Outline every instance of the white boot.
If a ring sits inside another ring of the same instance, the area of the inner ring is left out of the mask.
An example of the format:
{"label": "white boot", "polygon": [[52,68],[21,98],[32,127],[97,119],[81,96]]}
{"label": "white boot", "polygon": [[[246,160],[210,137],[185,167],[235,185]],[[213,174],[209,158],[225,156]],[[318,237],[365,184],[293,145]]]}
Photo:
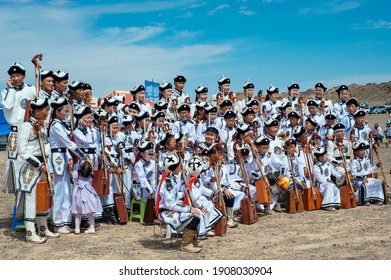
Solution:
{"label": "white boot", "polygon": [[47,239],[46,237],[41,237],[36,234],[35,226],[34,222],[29,221],[25,221],[26,235],[26,242],[30,242],[40,244],[44,243]]}
{"label": "white boot", "polygon": [[37,216],[36,219],[37,224],[39,232],[39,236],[43,237],[52,238],[56,238],[60,237],[60,233],[54,233],[49,230],[47,224],[47,216]]}
{"label": "white boot", "polygon": [[83,233],[90,234],[94,234],[95,232],[95,223],[93,213],[89,213],[88,216],[89,226],[90,224],[89,228]]}
{"label": "white boot", "polygon": [[82,214],[78,213],[77,215],[76,213],[75,220],[75,228],[74,233],[77,234],[75,235],[80,234],[80,226],[81,222]]}
{"label": "white boot", "polygon": [[227,212],[227,225],[229,228],[233,228],[238,227],[238,223],[233,220],[233,209],[232,207],[228,207],[226,208]]}

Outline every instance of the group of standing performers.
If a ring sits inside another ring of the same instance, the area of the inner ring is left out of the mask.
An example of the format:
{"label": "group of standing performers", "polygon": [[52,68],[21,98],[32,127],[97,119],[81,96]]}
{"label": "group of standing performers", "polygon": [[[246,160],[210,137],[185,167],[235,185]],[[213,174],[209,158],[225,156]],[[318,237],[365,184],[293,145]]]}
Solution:
{"label": "group of standing performers", "polygon": [[[288,213],[288,193],[294,191],[297,199],[309,190],[313,198],[318,199],[319,209],[331,211],[345,208],[340,189],[346,186],[350,187],[357,205],[384,204],[385,198],[381,181],[370,176],[381,166],[381,160],[372,165],[373,143],[365,118],[357,100],[349,97],[348,86],[342,85],[336,90],[339,98],[335,104],[325,98],[326,87],[321,83],[315,84],[315,96],[305,102],[300,96],[298,83],[288,85],[288,97],[280,101],[279,88],[270,85],[264,97],[261,90],[255,95],[254,84],[249,81],[243,84],[244,99],[238,100],[230,88],[231,80],[223,76],[218,81],[218,93],[210,97],[208,87],[201,85],[195,89],[196,100],[192,102],[185,91],[186,77],[177,74],[173,84],[164,81],[160,86],[159,101],[152,105],[146,102],[144,85],[138,85],[131,89],[133,102],[125,105],[123,96],[108,97],[91,106],[92,86],[79,80],[68,84],[69,74],[61,70],[53,72],[39,68],[36,88],[24,83],[26,72],[21,63],[14,63],[8,70],[7,87],[1,92],[5,118],[11,127],[7,149],[7,160],[4,191],[16,193],[17,217],[25,221],[27,242],[42,243],[48,238],[56,238],[63,234],[80,233],[80,218],[87,214],[90,227],[84,233],[94,233],[94,219],[100,219],[113,224],[126,224],[115,201],[119,193],[124,207],[129,213],[132,200],[153,200],[155,216],[182,234],[181,250],[195,253],[201,251],[203,245],[200,237],[226,234],[226,228],[238,228],[238,222],[253,223],[258,219],[247,222],[249,213],[272,215],[272,210],[280,212],[285,208]],[[39,182],[46,182],[53,201],[48,209],[43,210],[37,206],[38,186]],[[54,225],[53,233],[48,228],[48,219]],[[320,195],[316,198],[315,187]]]}

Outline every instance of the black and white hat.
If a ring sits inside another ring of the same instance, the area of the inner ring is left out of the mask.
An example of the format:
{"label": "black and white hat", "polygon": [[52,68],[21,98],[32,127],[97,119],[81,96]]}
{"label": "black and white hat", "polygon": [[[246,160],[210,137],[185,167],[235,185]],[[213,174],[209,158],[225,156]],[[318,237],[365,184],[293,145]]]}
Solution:
{"label": "black and white hat", "polygon": [[231,106],[233,105],[231,101],[229,99],[225,99],[221,101],[219,105],[221,109],[222,108],[227,107],[227,106]]}
{"label": "black and white hat", "polygon": [[161,93],[162,92],[168,89],[172,89],[172,85],[171,83],[163,82],[163,83],[159,85],[159,89]]}
{"label": "black and white hat", "polygon": [[118,124],[118,117],[114,115],[112,116],[108,119],[108,125],[117,124]]}
{"label": "black and white hat", "polygon": [[44,108],[48,106],[49,105],[48,100],[48,98],[44,97],[35,97],[35,98],[31,100],[30,106],[31,110],[34,110]]}
{"label": "black and white hat", "polygon": [[91,108],[88,106],[78,106],[74,113],[74,116],[78,119],[79,119],[88,114],[91,114],[92,112]]}
{"label": "black and white hat", "polygon": [[132,124],[134,121],[134,119],[132,115],[124,115],[121,119],[121,121],[122,125],[126,126]]}
{"label": "black and white hat", "polygon": [[359,107],[359,103],[357,99],[355,98],[351,98],[346,101],[346,106],[349,106],[353,104],[357,107]]}
{"label": "black and white hat", "polygon": [[74,90],[83,89],[84,91],[84,84],[81,82],[76,80],[71,83],[73,84],[68,85],[68,87],[70,90]]}
{"label": "black and white hat", "polygon": [[256,99],[252,99],[246,103],[246,106],[249,107],[255,106],[259,106],[259,101]]}
{"label": "black and white hat", "polygon": [[318,107],[319,104],[315,101],[315,100],[312,99],[308,100],[306,104],[307,106],[308,107],[314,106],[312,107]]}
{"label": "black and white hat", "polygon": [[137,85],[134,87],[133,88],[130,92],[134,95],[137,93],[145,90],[145,87],[143,85],[139,84],[140,85]]}
{"label": "black and white hat", "polygon": [[211,106],[205,106],[205,112],[206,114],[213,113],[217,113],[217,107],[213,105],[209,105]]}
{"label": "black and white hat", "polygon": [[133,117],[136,119],[134,120],[139,121],[150,117],[149,113],[147,112],[149,111],[141,111]]}
{"label": "black and white hat", "polygon": [[128,108],[131,109],[135,110],[139,112],[141,111],[141,110],[138,104],[134,102],[130,104],[129,104]]}
{"label": "black and white hat", "polygon": [[160,112],[155,112],[151,117],[152,120],[158,120],[160,118],[165,118],[165,114],[163,112],[159,111]]}
{"label": "black and white hat", "polygon": [[172,153],[168,155],[163,159],[163,161],[162,165],[164,170],[167,172],[174,171],[179,165],[181,161],[179,157],[176,153]]}
{"label": "black and white hat", "polygon": [[94,119],[107,119],[108,115],[107,111],[101,108],[96,108],[98,109],[94,110]]}
{"label": "black and white hat", "polygon": [[212,147],[208,147],[202,146],[200,144],[199,148],[201,149],[201,156],[210,156],[214,154],[215,153],[213,147],[212,145]]}
{"label": "black and white hat", "polygon": [[205,134],[207,132],[215,133],[213,134],[219,135],[219,132],[217,128],[210,126],[205,130]]}
{"label": "black and white hat", "polygon": [[105,104],[109,106],[118,106],[119,102],[114,96],[111,96],[107,98],[104,98],[104,103],[102,104]]}
{"label": "black and white hat", "polygon": [[297,147],[297,141],[295,139],[291,138],[289,139],[287,139],[284,144],[284,147],[287,148],[292,145],[296,145]]}
{"label": "black and white hat", "polygon": [[231,80],[230,82],[230,78],[226,77],[223,75],[222,76],[217,82],[218,82],[218,85],[229,84],[230,84]]}
{"label": "black and white hat", "polygon": [[353,151],[357,151],[362,149],[366,149],[368,148],[366,143],[362,141],[358,142],[355,142],[353,145]]}
{"label": "black and white hat", "polygon": [[195,102],[196,109],[205,109],[206,105],[207,107],[207,102],[203,101],[199,99]]}
{"label": "black and white hat", "polygon": [[319,82],[315,84],[315,88],[319,87],[323,89],[325,91],[328,89],[322,84],[324,83]]}
{"label": "black and white hat", "polygon": [[84,91],[92,91],[92,86],[89,84],[88,83],[84,83]]}
{"label": "black and white hat", "polygon": [[277,121],[281,121],[283,117],[283,115],[278,113],[275,113],[271,115],[271,118],[277,120]]}
{"label": "black and white hat", "polygon": [[40,77],[41,81],[42,81],[47,78],[50,77],[52,77],[54,80],[53,75],[53,71],[49,70],[41,70],[40,73]]}
{"label": "black and white hat", "polygon": [[250,131],[250,125],[246,123],[242,123],[244,122],[237,124],[237,132],[240,133],[245,133],[249,131]]}
{"label": "black and white hat", "polygon": [[208,88],[202,85],[200,85],[195,89],[195,93],[198,94],[207,94],[208,92]]}
{"label": "black and white hat", "polygon": [[265,127],[269,127],[278,126],[279,124],[278,120],[275,119],[271,117],[267,117],[264,123],[265,123]]}
{"label": "black and white hat", "polygon": [[258,146],[265,145],[269,145],[270,143],[270,139],[263,135],[260,135],[259,137],[254,140],[254,143]]}
{"label": "black and white hat", "polygon": [[179,74],[174,77],[174,82],[186,82],[186,78],[181,74]]}
{"label": "black and white hat", "polygon": [[288,90],[295,89],[300,89],[299,85],[296,83],[292,82],[292,84],[287,87]]}
{"label": "black and white hat", "polygon": [[237,115],[236,114],[233,110],[227,110],[224,115],[224,119],[234,117],[235,119]]}
{"label": "black and white hat", "polygon": [[345,129],[345,125],[340,122],[338,123],[337,123],[333,126],[333,130],[335,131],[339,130],[343,130]]}
{"label": "black and white hat", "polygon": [[354,115],[354,118],[361,117],[365,116],[366,115],[365,111],[361,110],[357,111]]}
{"label": "black and white hat", "polygon": [[177,109],[178,112],[185,111],[191,112],[189,111],[191,110],[189,104],[185,103],[181,103]]}
{"label": "black and white hat", "polygon": [[164,110],[168,108],[168,102],[163,99],[160,100],[154,104],[154,108],[157,110]]}
{"label": "black and white hat", "polygon": [[304,127],[302,126],[299,126],[295,127],[292,133],[293,137],[297,139],[305,133],[306,133],[306,131]]}
{"label": "black and white hat", "polygon": [[69,80],[69,74],[66,72],[60,69],[58,70],[53,72],[53,76],[55,82],[56,80],[57,82],[65,80]]}
{"label": "black and white hat", "polygon": [[270,85],[270,86],[267,90],[267,94],[279,93],[279,89],[278,88],[273,86],[274,85]]}
{"label": "black and white hat", "polygon": [[201,158],[197,156],[194,156],[194,157],[190,159],[186,165],[186,170],[190,175],[191,176],[198,176],[203,170],[204,164]]}
{"label": "black and white hat", "polygon": [[307,117],[305,121],[310,123],[311,124],[316,127],[318,124],[315,119],[311,116],[310,116],[308,117]]}
{"label": "black and white hat", "polygon": [[341,91],[346,90],[348,91],[348,87],[345,85],[340,85],[336,90],[339,95],[341,92]]}
{"label": "black and white hat", "polygon": [[170,131],[168,131],[163,137],[159,143],[160,143],[160,145],[164,147],[167,143],[167,141],[168,141],[170,137],[175,137],[173,133]]}
{"label": "black and white hat", "polygon": [[15,73],[22,74],[24,75],[26,71],[26,70],[23,65],[18,62],[15,62],[15,63],[11,65],[7,72],[10,76]]}
{"label": "black and white hat", "polygon": [[284,100],[278,108],[280,111],[284,110],[291,106],[292,106],[292,104],[289,100],[285,100],[285,102]]}
{"label": "black and white hat", "polygon": [[241,114],[242,114],[243,117],[246,116],[250,114],[254,114],[255,116],[255,114],[254,110],[250,107],[248,107],[244,108],[244,109]]}
{"label": "black and white hat", "polygon": [[55,97],[52,101],[50,105],[52,109],[53,108],[55,110],[61,109],[63,107],[69,104],[68,99],[65,97]]}
{"label": "black and white hat", "polygon": [[150,141],[148,141],[143,139],[139,142],[139,146],[138,144],[137,148],[139,152],[144,152],[148,150],[150,150],[154,148],[154,144]]}
{"label": "black and white hat", "polygon": [[324,146],[320,146],[322,147],[317,147],[314,151],[314,155],[315,157],[319,157],[324,155],[328,152],[327,151]]}
{"label": "black and white hat", "polygon": [[300,115],[295,111],[291,111],[288,115],[288,118],[294,117],[292,118],[300,119]]}
{"label": "black and white hat", "polygon": [[243,88],[244,90],[252,88],[253,89],[254,88],[254,84],[249,80],[247,82],[243,84]]}
{"label": "black and white hat", "polygon": [[336,115],[335,114],[330,112],[331,113],[327,113],[325,116],[325,119],[328,120],[335,120],[336,119]]}
{"label": "black and white hat", "polygon": [[125,99],[125,96],[123,95],[118,94],[113,97],[118,101],[117,107],[120,103],[124,103]]}

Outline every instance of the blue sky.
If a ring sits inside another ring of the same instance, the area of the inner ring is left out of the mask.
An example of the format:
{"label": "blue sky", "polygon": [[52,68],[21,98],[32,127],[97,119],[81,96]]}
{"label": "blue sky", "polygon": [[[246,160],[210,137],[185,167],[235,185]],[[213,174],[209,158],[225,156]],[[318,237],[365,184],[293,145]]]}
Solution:
{"label": "blue sky", "polygon": [[60,68],[70,73],[70,79],[84,80],[90,83],[96,96],[103,96],[113,90],[128,90],[136,84],[152,79],[157,82],[171,81],[179,72],[188,78],[185,90],[194,97],[194,89],[200,84],[206,85],[211,93],[217,93],[217,80],[223,75],[230,77],[232,81],[231,86],[234,92],[242,91],[242,86],[249,78],[255,85],[256,90],[265,89],[272,83],[283,91],[293,81],[298,82],[303,91],[314,86],[316,82],[323,81],[327,87],[353,83],[383,82],[391,80],[391,2],[386,0],[335,0],[331,1],[259,0],[211,1],[74,1],[60,0],[56,1],[4,0],[0,2],[0,32],[2,39],[0,46],[0,60],[4,81],[7,76],[6,70],[16,59],[27,67],[27,82],[34,83],[32,57],[41,51],[44,55],[43,68],[55,70]]}

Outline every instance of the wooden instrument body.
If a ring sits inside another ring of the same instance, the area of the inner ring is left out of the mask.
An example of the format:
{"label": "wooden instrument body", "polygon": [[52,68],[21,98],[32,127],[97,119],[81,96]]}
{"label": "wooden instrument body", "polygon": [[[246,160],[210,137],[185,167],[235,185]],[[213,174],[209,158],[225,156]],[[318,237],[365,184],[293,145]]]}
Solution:
{"label": "wooden instrument body", "polygon": [[258,203],[263,204],[271,204],[273,203],[272,196],[270,189],[268,185],[264,176],[259,180],[255,181],[255,185],[258,199]]}
{"label": "wooden instrument body", "polygon": [[304,210],[309,211],[315,210],[319,210],[321,207],[322,202],[322,198],[318,187],[312,187],[310,188],[305,188],[304,191]]}
{"label": "wooden instrument body", "polygon": [[358,205],[357,204],[355,193],[352,191],[352,187],[348,186],[341,186],[340,189],[341,207],[341,209],[345,209],[354,208]]}
{"label": "wooden instrument body", "polygon": [[227,231],[227,217],[225,213],[225,205],[223,200],[221,205],[221,199],[217,199],[214,203],[215,207],[220,210],[223,214],[222,218],[213,226],[214,228],[214,232],[216,236],[222,236],[226,235]]}
{"label": "wooden instrument body", "polygon": [[289,213],[293,213],[302,212],[304,211],[304,207],[303,198],[300,190],[289,190],[287,191],[286,192],[286,198],[285,196],[286,204],[286,212]]}
{"label": "wooden instrument body", "polygon": [[153,198],[147,198],[146,205],[145,213],[144,218],[144,222],[150,224],[151,224],[154,222],[155,216],[155,199]]}
{"label": "wooden instrument body", "polygon": [[45,212],[49,210],[53,205],[53,199],[47,180],[45,180],[37,183],[36,190],[36,211],[39,212]]}
{"label": "wooden instrument body", "polygon": [[372,173],[369,173],[367,176],[367,178],[371,178],[378,179],[378,173],[376,172]]}
{"label": "wooden instrument body", "polygon": [[250,196],[248,191],[247,197],[242,199],[241,202],[242,216],[242,220],[243,224],[252,224],[257,222],[258,220],[258,218],[256,210],[256,206],[254,201],[251,196],[251,193]]}
{"label": "wooden instrument body", "polygon": [[101,170],[94,170],[93,173],[94,179],[93,177],[92,185],[98,195],[107,195],[110,193],[109,182],[108,184],[108,179],[105,175],[105,170],[103,169],[99,169]]}
{"label": "wooden instrument body", "polygon": [[126,207],[124,201],[123,194],[121,193],[115,193],[113,194],[114,198],[114,203],[116,211],[117,211],[119,223],[122,224],[126,224],[128,220],[128,217]]}

